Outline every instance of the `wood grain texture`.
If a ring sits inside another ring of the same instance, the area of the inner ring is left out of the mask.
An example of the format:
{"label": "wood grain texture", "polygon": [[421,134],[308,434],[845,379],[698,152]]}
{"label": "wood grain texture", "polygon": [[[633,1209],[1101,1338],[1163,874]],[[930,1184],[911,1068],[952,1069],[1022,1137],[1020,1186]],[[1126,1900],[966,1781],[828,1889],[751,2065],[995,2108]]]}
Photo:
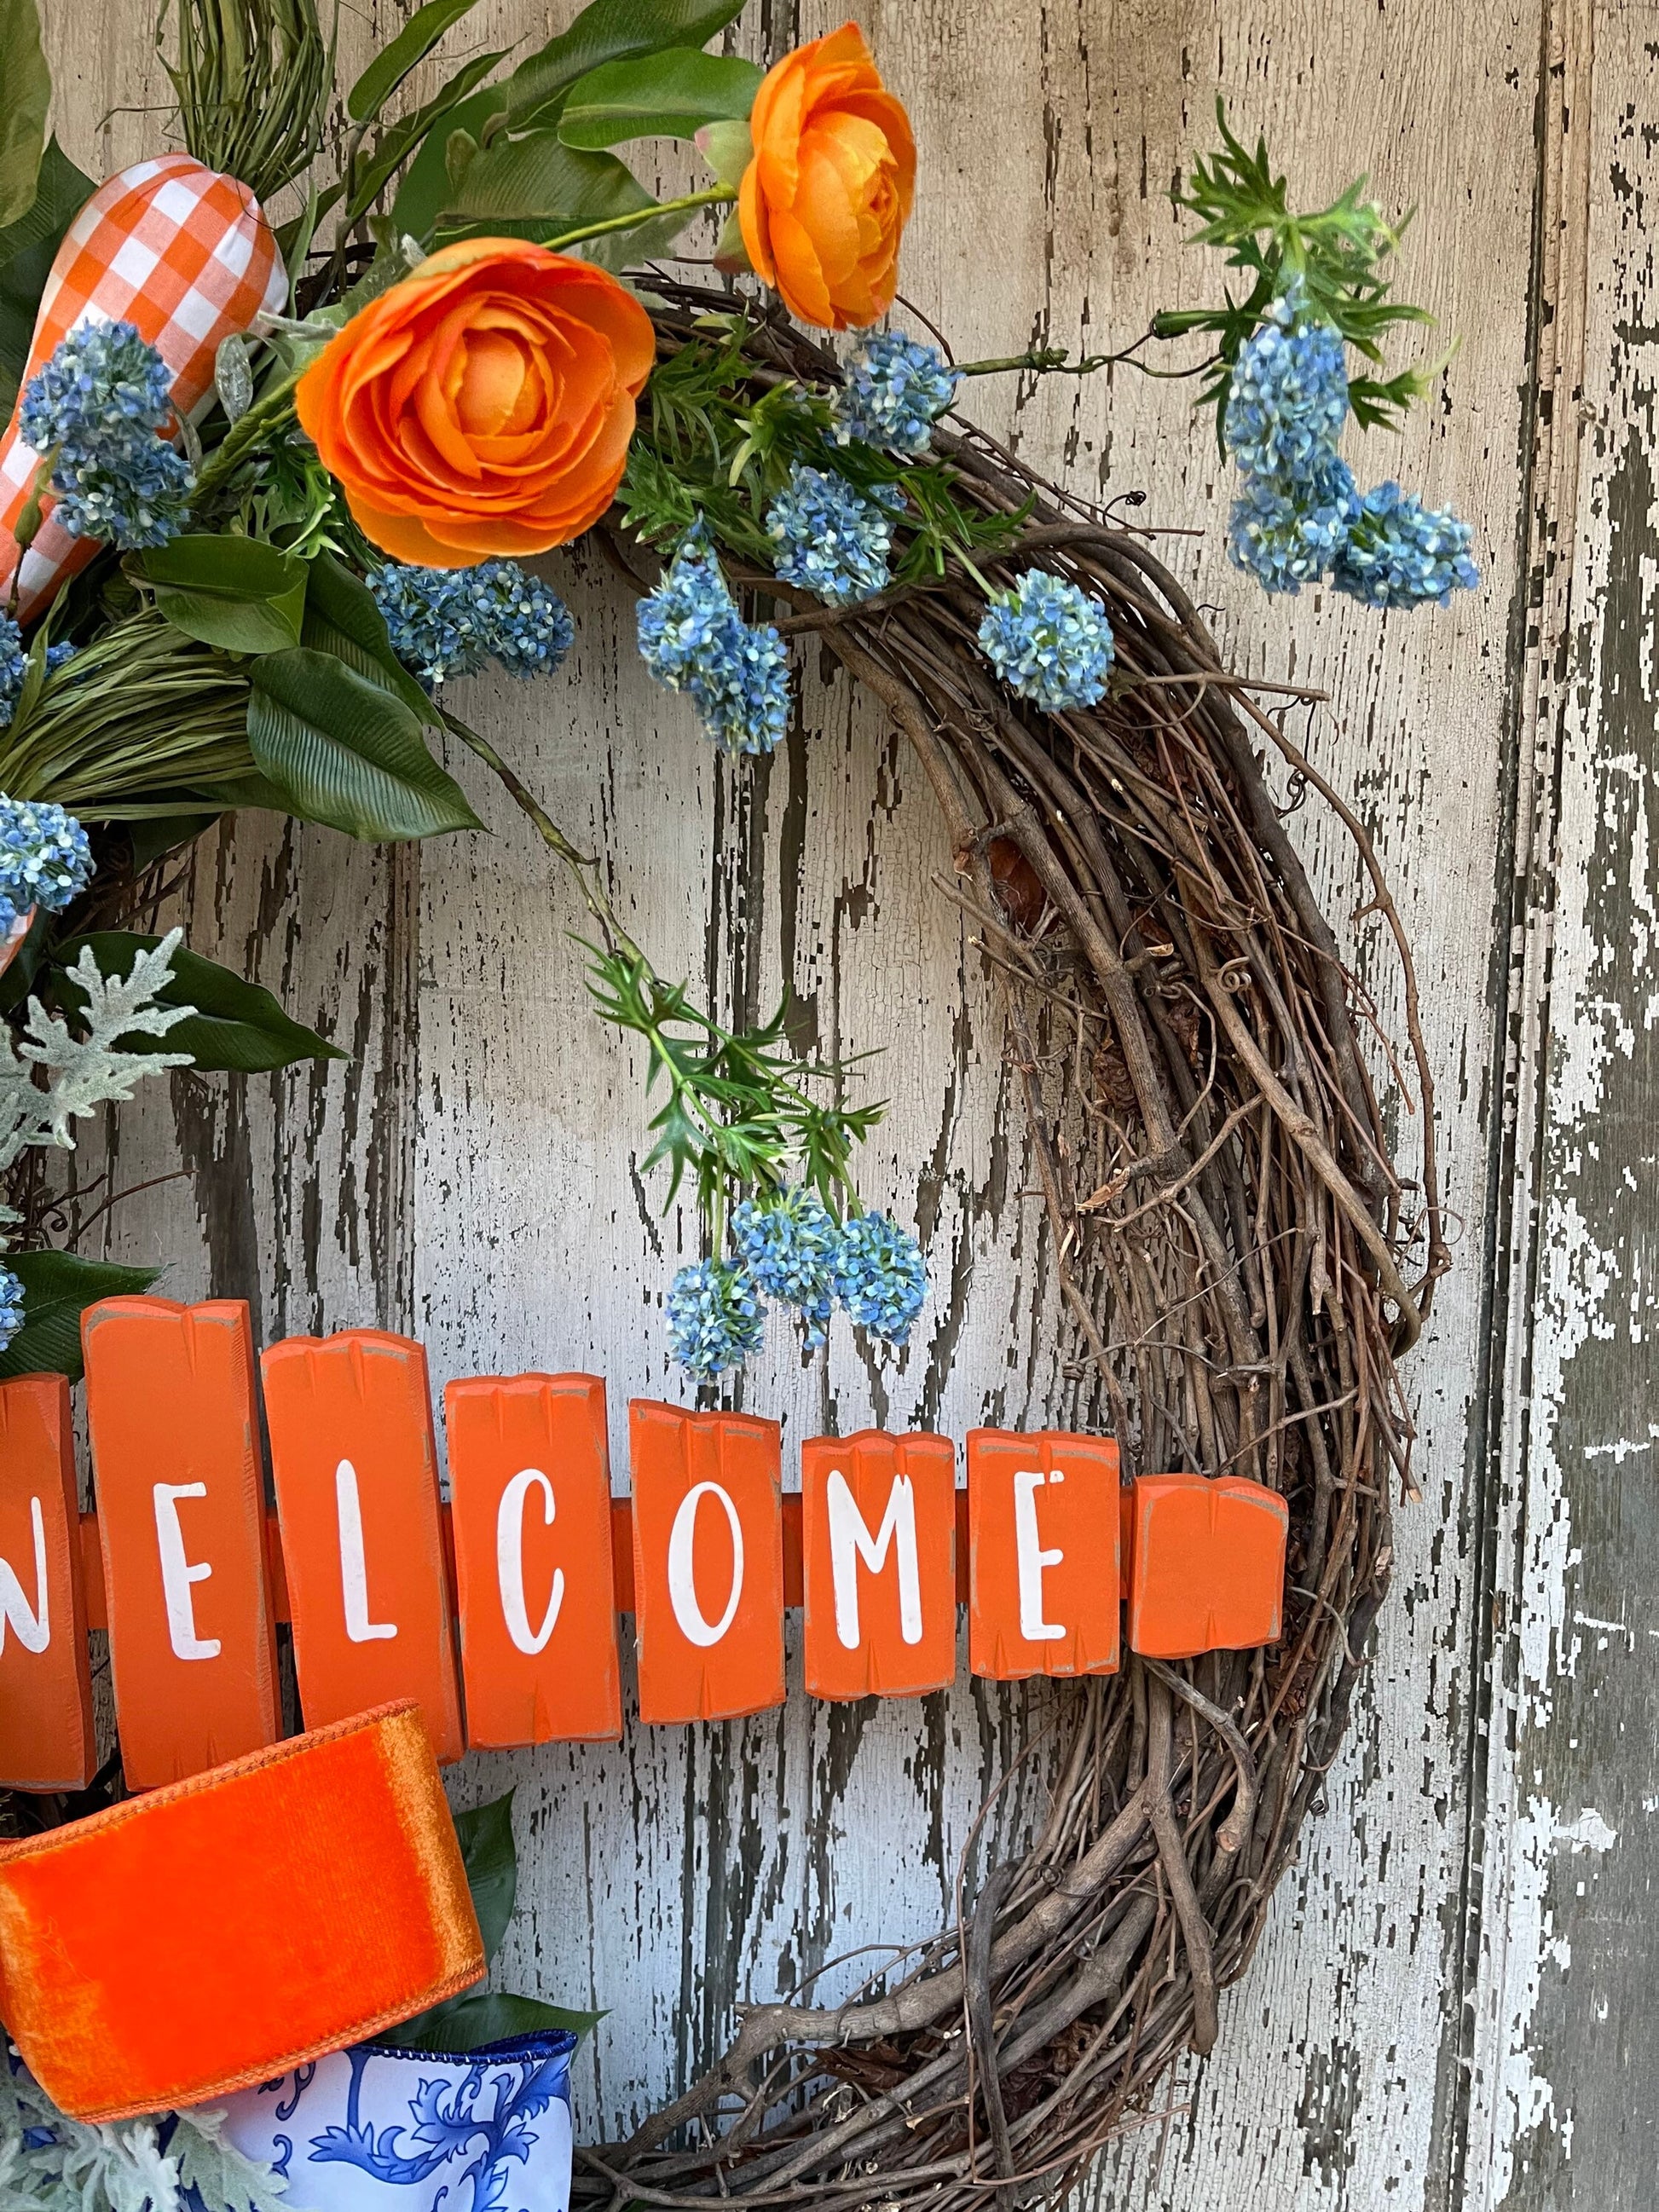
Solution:
{"label": "wood grain texture", "polygon": [[[1659,1621],[1639,1592],[1651,1449],[1641,1336],[1651,1278],[1653,362],[1651,11],[1571,0],[1346,1],[890,0],[858,11],[914,115],[924,165],[904,289],[968,358],[1037,342],[1115,345],[1214,289],[1215,268],[1182,246],[1168,185],[1212,141],[1218,88],[1242,130],[1264,129],[1310,199],[1366,167],[1387,205],[1419,204],[1406,282],[1464,341],[1446,380],[1400,443],[1374,436],[1355,459],[1473,518],[1484,583],[1447,611],[1383,618],[1316,593],[1272,607],[1221,558],[1229,478],[1183,388],[1116,371],[1089,382],[984,380],[969,402],[984,422],[1091,497],[1146,490],[1141,520],[1205,532],[1159,548],[1218,616],[1238,664],[1334,692],[1311,736],[1322,766],[1357,802],[1395,883],[1419,961],[1460,1260],[1413,1366],[1425,1505],[1401,1515],[1395,1588],[1326,1802],[1208,2063],[1171,2086],[1168,2112],[1102,2163],[1098,2201],[1144,2212],[1381,2212],[1391,2205],[1645,2208],[1656,2151],[1635,2107],[1652,2047],[1640,1948],[1618,1924],[1643,1907],[1653,1699],[1644,1658]],[[641,1176],[640,1060],[586,1014],[574,906],[520,822],[466,762],[453,763],[493,834],[390,855],[250,817],[199,851],[179,909],[196,945],[258,976],[354,1057],[273,1079],[180,1078],[118,1122],[118,1185],[186,1168],[108,1218],[109,1250],[171,1261],[170,1296],[248,1296],[261,1337],[356,1324],[409,1329],[428,1344],[434,1385],[467,1372],[585,1366],[606,1376],[617,1468],[629,1395],[679,1395],[664,1356],[661,1295],[696,1231]],[[621,910],[658,962],[732,1012],[766,1012],[788,983],[803,1042],[838,1054],[885,1046],[869,1079],[893,1109],[860,1164],[863,1194],[916,1222],[937,1287],[912,1352],[878,1361],[839,1334],[821,1362],[775,1328],[739,1398],[799,1437],[870,1423],[1056,1426],[1091,1418],[1062,1334],[992,988],[957,914],[930,884],[948,855],[921,777],[879,714],[809,669],[798,728],[774,761],[734,770],[641,672],[615,582],[580,552],[548,564],[580,626],[566,675],[533,690],[482,679],[457,696],[574,836],[605,853]],[[624,2128],[686,2077],[740,1996],[843,1990],[895,1944],[940,1923],[969,1824],[1045,1696],[968,1682],[914,1706],[810,1705],[792,1640],[789,1703],[757,1720],[467,1759],[451,1779],[458,1804],[515,1786],[525,1899],[496,1978],[609,2013],[577,2071],[583,2130]],[[48,43],[68,149],[97,175],[156,143],[166,92],[135,0],[49,0]],[[1385,1030],[1400,1027],[1396,976],[1341,842],[1304,807],[1295,827]],[[570,11],[486,0],[453,44],[534,40]],[[770,0],[743,33],[757,54],[834,26],[841,9]],[[403,12],[383,1],[342,19],[347,71]],[[1036,1760],[992,1816],[1016,1830],[1041,1804]]]}

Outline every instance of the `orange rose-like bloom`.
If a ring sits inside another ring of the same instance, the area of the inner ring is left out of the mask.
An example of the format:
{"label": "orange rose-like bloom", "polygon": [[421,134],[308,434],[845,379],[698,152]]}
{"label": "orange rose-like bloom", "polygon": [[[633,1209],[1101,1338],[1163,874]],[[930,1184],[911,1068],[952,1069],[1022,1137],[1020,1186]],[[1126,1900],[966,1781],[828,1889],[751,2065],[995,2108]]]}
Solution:
{"label": "orange rose-like bloom", "polygon": [[483,238],[445,247],[354,317],[301,379],[295,392],[298,418],[343,489],[355,520],[374,544],[402,562],[443,568],[472,565],[489,556],[533,555],[574,538],[605,513],[624,467],[639,394],[654,359],[653,326],[638,301],[605,270],[526,241]]}
{"label": "orange rose-like bloom", "polygon": [[744,246],[756,272],[779,291],[791,311],[808,325],[836,329],[869,325],[888,311],[896,295],[899,239],[912,207],[915,165],[915,144],[903,105],[884,88],[858,26],[851,24],[790,52],[767,74],[757,94],[750,120],[754,154],[741,182],[738,214]]}

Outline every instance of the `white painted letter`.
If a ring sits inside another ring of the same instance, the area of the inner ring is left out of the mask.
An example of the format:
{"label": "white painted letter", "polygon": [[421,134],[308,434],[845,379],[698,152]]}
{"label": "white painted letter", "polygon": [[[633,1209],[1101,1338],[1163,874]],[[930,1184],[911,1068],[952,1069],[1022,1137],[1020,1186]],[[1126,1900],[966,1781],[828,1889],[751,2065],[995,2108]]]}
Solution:
{"label": "white painted letter", "polygon": [[1048,1623],[1043,1617],[1042,1573],[1062,1561],[1064,1555],[1062,1549],[1041,1549],[1035,1495],[1049,1480],[1040,1471],[1021,1470],[1014,1474],[1014,1487],[1018,1576],[1021,1636],[1027,1640],[1054,1640],[1065,1636],[1064,1626]]}
{"label": "white painted letter", "polygon": [[182,1498],[206,1498],[206,1484],[199,1481],[179,1485],[160,1483],[153,1485],[153,1504],[170,1643],[174,1656],[189,1661],[218,1657],[222,1645],[218,1638],[201,1638],[197,1636],[191,1585],[209,1579],[213,1571],[210,1563],[187,1564],[177,1502]]}
{"label": "white painted letter", "polygon": [[45,1651],[50,1642],[49,1596],[43,1511],[40,1498],[30,1498],[35,1571],[36,1600],[34,1607],[28,1607],[17,1576],[8,1561],[0,1557],[0,1655],[3,1654],[6,1629],[10,1626],[25,1650],[37,1655]]}
{"label": "white painted letter", "polygon": [[913,1482],[908,1476],[895,1476],[878,1532],[872,1538],[841,1469],[832,1469],[827,1480],[826,1491],[837,1638],[844,1649],[855,1650],[860,1639],[856,1563],[860,1559],[872,1574],[880,1573],[896,1537],[901,1635],[905,1644],[915,1644],[921,1641],[923,1632]]}
{"label": "white painted letter", "polygon": [[[744,1552],[741,1522],[732,1498],[722,1486],[705,1480],[692,1486],[677,1511],[671,1533],[667,1560],[669,1594],[676,1620],[689,1642],[702,1649],[720,1642],[732,1624],[740,1598],[744,1569]],[[719,1499],[729,1523],[733,1551],[731,1591],[725,1608],[717,1623],[711,1625],[702,1613],[696,1590],[692,1565],[697,1507],[705,1494]]]}
{"label": "white painted letter", "polygon": [[560,1613],[566,1581],[562,1568],[554,1571],[550,1602],[539,1631],[532,1631],[528,1619],[523,1568],[523,1529],[526,1500],[532,1487],[539,1487],[544,1500],[544,1526],[552,1527],[556,1508],[551,1484],[543,1470],[531,1467],[516,1473],[503,1492],[498,1509],[496,1535],[497,1577],[503,1616],[514,1646],[525,1656],[538,1655],[548,1643]]}
{"label": "white painted letter", "polygon": [[350,1460],[343,1459],[337,1463],[336,1479],[337,1504],[343,1602],[347,1635],[353,1643],[395,1638],[398,1632],[396,1624],[375,1624],[369,1618],[365,1553],[357,1474]]}

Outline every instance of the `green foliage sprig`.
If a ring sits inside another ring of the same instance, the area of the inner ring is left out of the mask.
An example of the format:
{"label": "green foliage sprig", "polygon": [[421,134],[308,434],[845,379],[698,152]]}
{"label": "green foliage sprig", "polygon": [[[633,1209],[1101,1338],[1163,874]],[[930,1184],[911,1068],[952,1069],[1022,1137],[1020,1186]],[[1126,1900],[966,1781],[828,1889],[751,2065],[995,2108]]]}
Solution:
{"label": "green foliage sprig", "polygon": [[[1173,188],[1174,204],[1200,219],[1187,243],[1218,250],[1249,283],[1239,298],[1229,289],[1221,306],[1160,313],[1153,321],[1154,334],[1164,339],[1204,331],[1218,339],[1217,352],[1200,370],[1205,380],[1199,404],[1215,408],[1218,436],[1238,352],[1292,279],[1299,276],[1313,314],[1335,326],[1344,340],[1379,368],[1385,362],[1382,340],[1398,324],[1434,322],[1428,310],[1390,297],[1393,275],[1387,270],[1414,212],[1391,225],[1376,202],[1364,197],[1368,179],[1362,174],[1324,209],[1300,214],[1291,211],[1286,177],[1274,174],[1264,136],[1252,152],[1227,125],[1224,102],[1218,98],[1217,117],[1223,143],[1220,150],[1195,162],[1188,185]],[[1410,368],[1392,375],[1350,378],[1350,407],[1362,427],[1395,427],[1411,404],[1425,395],[1437,370]]]}
{"label": "green foliage sprig", "polygon": [[685,986],[665,983],[638,952],[591,945],[590,991],[601,1018],[644,1039],[647,1047],[647,1096],[664,1084],[666,1096],[649,1122],[656,1139],[643,1164],[646,1172],[664,1163],[671,1171],[665,1212],[689,1175],[719,1250],[726,1209],[734,1192],[781,1187],[791,1169],[837,1212],[851,1191],[850,1154],[884,1115],[886,1101],[855,1106],[815,1101],[803,1085],[807,1081],[842,1082],[854,1062],[802,1061],[787,1043],[787,998],[763,1025],[747,1030],[729,1030],[690,1000]]}

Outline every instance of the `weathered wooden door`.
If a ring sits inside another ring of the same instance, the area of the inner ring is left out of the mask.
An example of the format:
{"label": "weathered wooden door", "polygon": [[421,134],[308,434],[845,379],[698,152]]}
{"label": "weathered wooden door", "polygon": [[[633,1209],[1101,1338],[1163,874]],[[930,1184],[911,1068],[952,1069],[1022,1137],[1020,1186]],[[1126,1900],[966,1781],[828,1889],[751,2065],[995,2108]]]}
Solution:
{"label": "weathered wooden door", "polygon": [[[970,356],[1040,343],[1120,344],[1217,282],[1180,240],[1170,180],[1211,138],[1218,90],[1243,130],[1261,126],[1310,199],[1366,168],[1386,205],[1418,205],[1406,283],[1463,341],[1434,402],[1379,461],[1475,520],[1484,586],[1446,611],[1382,617],[1317,595],[1273,608],[1221,558],[1227,477],[1182,386],[1117,375],[975,389],[983,419],[1091,497],[1145,489],[1147,520],[1203,533],[1168,542],[1243,667],[1330,690],[1310,740],[1371,828],[1415,937],[1460,1243],[1431,1340],[1413,1364],[1425,1502],[1399,1518],[1400,1565],[1346,1745],[1257,1961],[1224,2006],[1220,2048],[1102,2168],[1101,2201],[1137,2208],[1492,2207],[1647,2212],[1659,2173],[1651,1819],[1658,1800],[1655,1328],[1659,822],[1654,802],[1659,11],[1631,0],[1339,0],[1312,9],[1272,0],[877,0],[858,9],[915,120],[923,172],[903,289]],[[641,1178],[641,1066],[586,1013],[574,907],[515,814],[460,763],[494,836],[381,854],[251,817],[204,846],[179,908],[195,945],[258,975],[350,1052],[349,1062],[252,1081],[191,1078],[119,1122],[117,1187],[185,1168],[106,1218],[112,1254],[168,1261],[173,1295],[247,1297],[263,1335],[374,1322],[425,1338],[438,1382],[464,1371],[585,1366],[608,1376],[614,1429],[628,1395],[669,1393],[659,1299],[689,1232]],[[730,769],[642,674],[611,582],[576,559],[555,568],[580,623],[567,676],[530,690],[482,683],[464,702],[570,830],[605,853],[619,905],[665,970],[751,1011],[789,983],[824,1048],[887,1048],[876,1082],[894,1109],[861,1165],[866,1196],[915,1215],[938,1288],[921,1338],[898,1363],[807,1362],[775,1338],[745,1395],[787,1428],[1064,1419],[1069,1385],[991,992],[957,915],[930,883],[947,858],[918,774],[878,714],[809,684],[804,726],[771,764]],[[579,2124],[624,2128],[709,2045],[735,1997],[788,1991],[842,1954],[938,1926],[966,1826],[1010,1745],[1010,1708],[967,1681],[919,1707],[810,1707],[710,1729],[630,1731],[621,1747],[471,1757],[453,1778],[460,1802],[516,1787],[526,1903],[501,1965],[503,1981],[610,2011],[579,2076]],[[48,37],[65,143],[96,174],[155,146],[167,101],[143,0],[51,0]],[[836,8],[758,0],[744,38],[770,52],[834,24]],[[568,9],[483,0],[477,42],[543,37]],[[1334,920],[1361,902],[1347,859],[1309,818],[1305,839]],[[1386,1028],[1400,1012],[1374,921],[1350,938]],[[342,15],[346,61],[396,25],[397,0],[365,0]]]}

